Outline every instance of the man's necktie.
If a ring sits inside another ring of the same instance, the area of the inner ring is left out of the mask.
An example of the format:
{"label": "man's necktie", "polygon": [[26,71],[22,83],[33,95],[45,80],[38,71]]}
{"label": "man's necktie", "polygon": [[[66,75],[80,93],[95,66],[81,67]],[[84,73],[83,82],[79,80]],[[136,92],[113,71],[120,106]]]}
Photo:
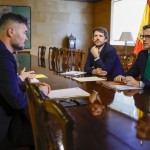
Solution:
{"label": "man's necktie", "polygon": [[148,57],[145,70],[144,75],[144,79],[146,80],[150,80],[150,54],[149,52]]}

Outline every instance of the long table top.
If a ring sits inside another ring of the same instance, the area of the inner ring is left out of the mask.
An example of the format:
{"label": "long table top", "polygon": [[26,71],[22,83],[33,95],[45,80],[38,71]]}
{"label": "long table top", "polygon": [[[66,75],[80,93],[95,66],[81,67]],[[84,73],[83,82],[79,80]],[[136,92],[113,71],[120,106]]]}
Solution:
{"label": "long table top", "polygon": [[[150,89],[136,90],[130,90],[118,92],[112,89],[107,88],[95,82],[78,82],[68,77],[60,76],[60,74],[56,72],[51,70],[49,66],[49,62],[45,59],[44,67],[38,66],[37,57],[33,56],[31,58],[31,70],[33,70],[37,73],[41,73],[47,76],[48,78],[39,79],[51,85],[52,90],[76,87],[79,87],[90,93],[94,90],[98,92],[101,102],[91,103],[86,97],[87,105],[67,107],[65,108],[73,118],[75,123],[74,128],[74,150],[97,150],[104,149],[102,150],[108,149],[107,150],[111,149],[116,150],[120,149],[129,150],[133,150],[142,149],[146,150],[150,149],[150,141],[141,139],[137,137],[137,133],[142,132],[143,128],[140,124],[141,129],[136,127],[139,120],[145,125],[144,129],[150,129]],[[99,113],[93,113],[98,109]],[[142,117],[143,119],[139,119]]]}

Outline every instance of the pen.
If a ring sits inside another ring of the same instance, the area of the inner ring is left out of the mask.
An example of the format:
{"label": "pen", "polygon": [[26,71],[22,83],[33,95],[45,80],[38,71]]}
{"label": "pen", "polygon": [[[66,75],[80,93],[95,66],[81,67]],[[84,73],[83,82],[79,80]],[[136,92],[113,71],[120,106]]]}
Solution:
{"label": "pen", "polygon": [[125,78],[126,77],[122,77],[121,80],[121,82],[124,82]]}

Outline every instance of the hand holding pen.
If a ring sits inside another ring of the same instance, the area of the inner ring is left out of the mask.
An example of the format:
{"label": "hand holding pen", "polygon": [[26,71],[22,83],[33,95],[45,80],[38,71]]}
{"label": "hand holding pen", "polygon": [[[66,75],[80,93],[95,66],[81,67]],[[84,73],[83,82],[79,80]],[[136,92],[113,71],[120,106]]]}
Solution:
{"label": "hand holding pen", "polygon": [[140,87],[140,82],[136,80],[131,76],[125,76],[127,77],[120,75],[119,75],[113,79],[115,80],[113,81],[120,82],[125,83],[125,84],[134,86],[139,87]]}
{"label": "hand holding pen", "polygon": [[140,87],[140,81],[135,80],[132,76],[126,76],[124,80],[123,81],[125,84],[130,85],[137,87]]}
{"label": "hand holding pen", "polygon": [[125,78],[127,77],[120,75],[116,76],[114,79],[114,81],[119,82],[125,82]]}

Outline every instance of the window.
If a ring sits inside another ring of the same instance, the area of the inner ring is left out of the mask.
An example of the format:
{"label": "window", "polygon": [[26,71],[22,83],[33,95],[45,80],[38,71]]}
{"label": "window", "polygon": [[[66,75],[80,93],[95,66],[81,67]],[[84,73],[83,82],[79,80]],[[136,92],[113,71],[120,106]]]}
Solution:
{"label": "window", "polygon": [[137,37],[140,26],[142,19],[143,15],[147,0],[112,0],[111,3],[111,28],[110,39],[110,43],[114,45],[124,45],[124,42],[119,41],[120,36],[122,32],[131,32],[133,37],[134,41],[130,42],[131,45],[134,45]]}

